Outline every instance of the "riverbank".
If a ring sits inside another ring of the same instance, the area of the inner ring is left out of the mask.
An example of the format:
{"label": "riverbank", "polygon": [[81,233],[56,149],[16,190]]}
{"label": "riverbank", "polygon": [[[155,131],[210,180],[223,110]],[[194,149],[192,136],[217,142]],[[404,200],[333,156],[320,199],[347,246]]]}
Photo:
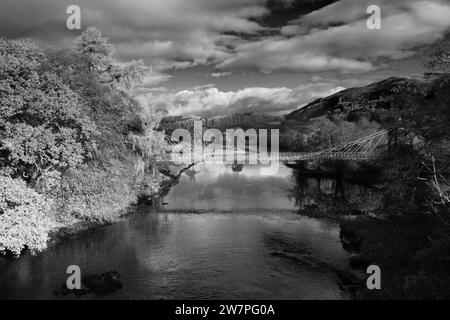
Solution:
{"label": "riverbank", "polygon": [[[332,210],[324,214],[306,210],[301,213],[319,219],[325,219],[340,224],[340,238],[343,248],[351,254],[349,265],[353,272],[349,284],[356,300],[364,300],[392,299],[396,300],[426,299],[431,296],[438,297],[448,297],[448,288],[449,278],[445,270],[450,266],[450,262],[446,257],[448,246],[438,241],[440,234],[435,232],[439,225],[434,218],[424,214],[414,213],[396,215],[380,210],[375,214],[350,215],[343,210]],[[366,270],[369,265],[377,265],[381,268],[382,290],[369,290],[366,286],[367,275]]]}
{"label": "riverbank", "polygon": [[[292,217],[291,223],[295,217],[310,217],[317,223],[338,227],[337,231],[338,243],[330,245],[327,251],[335,246],[334,250],[345,251],[349,256],[344,265],[328,265],[327,258],[310,261],[307,254],[281,239],[285,248],[279,249],[278,240],[272,243],[271,237],[266,239],[272,257],[293,264],[298,268],[305,266],[313,267],[314,270],[323,269],[335,275],[339,288],[345,292],[353,299],[383,299],[387,297],[398,297],[400,284],[407,280],[399,278],[409,274],[402,269],[405,265],[410,266],[420,247],[421,242],[426,240],[425,230],[429,229],[423,221],[413,220],[409,217],[399,217],[393,220],[381,211],[370,215],[359,211],[355,214],[343,205],[335,205],[327,210],[302,209],[299,213],[295,210],[277,209],[246,209],[248,202],[241,202],[240,196],[245,194],[244,190],[253,190],[263,196],[263,190],[256,187],[270,181],[272,187],[276,186],[277,190],[285,190],[287,185],[292,186],[293,181],[288,179],[288,175],[282,174],[283,181],[289,181],[289,184],[281,184],[272,178],[261,178],[257,181],[252,180],[250,172],[234,173],[231,169],[213,177],[210,172],[218,172],[219,170],[200,172],[200,168],[194,171],[195,180],[190,174],[181,175],[191,168],[172,168],[171,173],[161,174],[165,177],[160,183],[157,194],[149,198],[153,200],[133,203],[118,215],[115,221],[92,222],[82,221],[61,228],[53,233],[48,252],[61,242],[70,247],[86,237],[94,237],[98,234],[109,234],[120,225],[128,225],[131,221],[144,219],[155,206],[160,206],[170,190],[175,189],[175,198],[166,199],[170,204],[164,214],[178,220],[191,219],[208,220],[221,221],[227,217],[254,217],[259,220],[272,215],[271,211]],[[365,288],[366,269],[369,264],[378,264],[382,268],[383,292],[371,292]],[[217,207],[219,202],[216,197],[226,201],[230,195],[227,191],[233,185],[232,204],[245,205],[242,209],[208,209],[202,205]],[[284,192],[272,194],[274,203],[281,195],[284,203],[287,199]],[[191,205],[200,205],[201,207],[191,208],[184,202],[175,201],[180,198],[188,198]],[[306,229],[299,229],[299,233],[292,238],[312,232],[311,225]],[[280,230],[290,231],[290,224],[280,226]],[[207,185],[210,191],[206,193],[200,192]],[[223,185],[223,189],[215,190],[218,186],[214,181]],[[205,202],[205,196],[215,200]],[[315,191],[314,184],[308,180]],[[259,204],[260,200],[256,200],[255,205]],[[151,237],[155,236],[152,228]],[[149,199],[148,195],[141,200]],[[345,194],[350,197],[349,190]],[[209,231],[202,229],[201,233]],[[405,275],[399,275],[400,270]],[[295,187],[298,180],[294,180]],[[136,219],[129,216],[136,215]],[[118,268],[112,264],[111,268]],[[190,185],[194,183],[196,188]],[[234,232],[232,228],[228,230]]]}
{"label": "riverbank", "polygon": [[105,220],[103,221],[99,220],[95,221],[78,221],[74,223],[67,225],[61,227],[51,231],[49,235],[50,240],[48,244],[49,245],[53,244],[76,235],[80,233],[112,225],[120,221],[126,217],[134,213],[136,208],[137,208],[137,204],[130,204],[130,208],[125,212],[118,214],[116,220],[110,221]]}
{"label": "riverbank", "polygon": [[137,212],[142,212],[162,207],[161,199],[168,194],[171,188],[178,183],[179,179],[183,173],[190,169],[194,165],[180,166],[170,165],[160,169],[156,181],[159,181],[157,189],[151,190],[154,192],[143,192],[137,193],[134,201],[130,202],[128,207],[113,213],[109,216],[114,217],[113,220],[79,220],[59,227],[51,231],[49,235],[50,240],[48,244],[53,244],[64,239],[69,238],[83,232],[112,225]]}

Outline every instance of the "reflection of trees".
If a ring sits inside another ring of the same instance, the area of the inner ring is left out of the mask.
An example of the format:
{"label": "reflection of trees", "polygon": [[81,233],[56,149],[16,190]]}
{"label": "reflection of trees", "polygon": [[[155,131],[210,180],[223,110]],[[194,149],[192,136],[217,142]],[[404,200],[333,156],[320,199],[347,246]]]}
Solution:
{"label": "reflection of trees", "polygon": [[380,193],[370,188],[346,181],[344,173],[345,165],[338,162],[333,164],[334,168],[334,172],[312,171],[306,169],[305,164],[299,164],[292,174],[293,187],[288,191],[288,197],[295,202],[296,207],[300,210],[311,209],[315,209],[324,212],[335,209],[340,209],[351,212],[360,211],[372,211],[379,203]]}
{"label": "reflection of trees", "polygon": [[190,180],[195,182],[196,181],[195,177],[196,179],[196,174],[198,173],[195,169],[192,169],[185,171],[185,173],[190,179]]}
{"label": "reflection of trees", "polygon": [[232,166],[232,171],[235,172],[241,172],[243,170],[244,166],[243,164],[239,164],[235,161]]}
{"label": "reflection of trees", "polygon": [[304,176],[300,171],[294,170],[292,178],[294,184],[288,195],[290,199],[294,199],[296,207],[299,209],[303,209],[325,205],[325,206],[330,208],[334,207],[337,201],[339,201],[336,191],[336,181],[334,180]]}

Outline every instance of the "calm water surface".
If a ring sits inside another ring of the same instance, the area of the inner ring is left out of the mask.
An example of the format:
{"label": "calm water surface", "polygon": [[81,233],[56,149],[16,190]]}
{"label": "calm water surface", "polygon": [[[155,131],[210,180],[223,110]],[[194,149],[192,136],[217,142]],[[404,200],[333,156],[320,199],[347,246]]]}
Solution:
{"label": "calm water surface", "polygon": [[80,299],[96,298],[119,299],[349,299],[350,295],[340,289],[339,273],[347,270],[349,255],[342,248],[339,238],[339,225],[305,217],[297,213],[294,200],[289,195],[293,187],[292,169],[283,166],[276,175],[267,175],[258,166],[246,166],[239,172],[234,172],[231,166],[212,166],[199,165],[184,175],[163,201],[167,203],[160,212],[139,212],[116,224],[82,233],[53,245],[46,251],[35,256],[27,254],[16,260],[0,260],[0,298],[17,298],[43,299],[62,298],[53,296],[52,291],[59,288],[68,276],[64,272],[69,265],[80,265],[83,274],[98,273],[115,270],[121,273],[124,289],[104,297],[87,296]]}

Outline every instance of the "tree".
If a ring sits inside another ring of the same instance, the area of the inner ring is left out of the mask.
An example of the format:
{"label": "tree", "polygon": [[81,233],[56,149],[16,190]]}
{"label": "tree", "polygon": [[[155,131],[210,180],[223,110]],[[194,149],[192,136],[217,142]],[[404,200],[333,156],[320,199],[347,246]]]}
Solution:
{"label": "tree", "polygon": [[123,84],[128,88],[131,86],[132,82],[141,81],[149,69],[143,65],[143,61],[132,61],[123,65],[113,59],[114,47],[108,43],[108,39],[102,36],[101,32],[96,27],[88,27],[77,40],[75,44],[74,51],[87,65],[89,69],[98,77],[100,83],[109,84]]}
{"label": "tree", "polygon": [[305,151],[318,151],[338,146],[358,139],[376,132],[380,127],[377,123],[369,121],[365,118],[361,118],[358,122],[351,122],[340,119],[331,120],[324,116],[312,119],[312,120],[304,130],[289,129],[285,131],[284,141],[290,149]]}
{"label": "tree", "polygon": [[18,179],[12,179],[11,177],[0,175],[0,254],[8,250],[14,254],[19,255],[25,247],[33,251],[39,251],[45,248],[48,238],[48,233],[54,226],[48,216],[50,208],[51,202],[41,195],[32,189],[27,187],[25,181]]}
{"label": "tree", "polygon": [[434,46],[428,60],[425,64],[426,69],[430,71],[446,72],[450,71],[450,35],[447,35],[443,40],[434,45]]}
{"label": "tree", "polygon": [[140,62],[120,63],[113,58],[114,49],[95,27],[91,27],[84,31],[71,49],[53,50],[43,50],[28,40],[11,40],[0,38],[0,253],[8,251],[18,254],[25,248],[37,251],[45,248],[49,232],[56,224],[67,225],[81,220],[94,221],[113,221],[136,197],[143,184],[140,178],[156,193],[159,180],[147,174],[150,168],[154,171],[156,166],[155,156],[164,151],[164,134],[155,130],[161,117],[130,95],[129,88],[133,83],[141,81],[148,69]]}
{"label": "tree", "polygon": [[45,172],[64,169],[75,166],[83,161],[95,147],[94,137],[96,133],[95,124],[83,114],[80,97],[68,87],[60,77],[50,71],[40,69],[41,63],[46,57],[43,51],[30,42],[25,40],[14,41],[0,38],[0,167],[9,167],[12,174],[20,177],[31,183],[35,183]]}

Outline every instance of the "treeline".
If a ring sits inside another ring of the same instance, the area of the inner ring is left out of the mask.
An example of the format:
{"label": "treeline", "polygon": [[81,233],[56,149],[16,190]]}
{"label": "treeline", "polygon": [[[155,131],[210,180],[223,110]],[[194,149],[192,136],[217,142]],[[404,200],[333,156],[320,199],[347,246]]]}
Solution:
{"label": "treeline", "polygon": [[96,28],[92,27],[83,32],[70,49],[44,50],[28,40],[18,40],[0,39],[0,253],[10,252],[17,255],[27,248],[34,252],[45,248],[51,231],[80,222],[96,222],[113,220],[136,199],[137,194],[144,189],[152,191],[158,189],[158,180],[146,176],[146,171],[151,170],[153,155],[163,138],[152,129],[158,126],[159,117],[143,108],[127,92],[134,82],[140,81],[148,70],[141,62],[119,63],[113,58],[114,49]]}
{"label": "treeline", "polygon": [[309,152],[318,151],[335,147],[364,137],[379,131],[381,126],[380,123],[362,118],[355,122],[348,121],[340,117],[334,117],[331,119],[325,116],[321,116],[313,119],[301,129],[287,127],[283,128],[279,144],[291,150],[303,152]]}
{"label": "treeline", "polygon": [[252,122],[272,122],[281,121],[285,118],[281,116],[267,114],[263,113],[248,113],[246,114],[235,114],[223,115],[212,117],[207,118],[195,117],[188,117],[176,116],[166,117],[161,121],[160,128],[164,130],[173,130],[178,128],[182,128],[189,129],[194,127],[194,121],[202,121],[203,127],[214,128],[220,128],[230,126],[234,126]]}

